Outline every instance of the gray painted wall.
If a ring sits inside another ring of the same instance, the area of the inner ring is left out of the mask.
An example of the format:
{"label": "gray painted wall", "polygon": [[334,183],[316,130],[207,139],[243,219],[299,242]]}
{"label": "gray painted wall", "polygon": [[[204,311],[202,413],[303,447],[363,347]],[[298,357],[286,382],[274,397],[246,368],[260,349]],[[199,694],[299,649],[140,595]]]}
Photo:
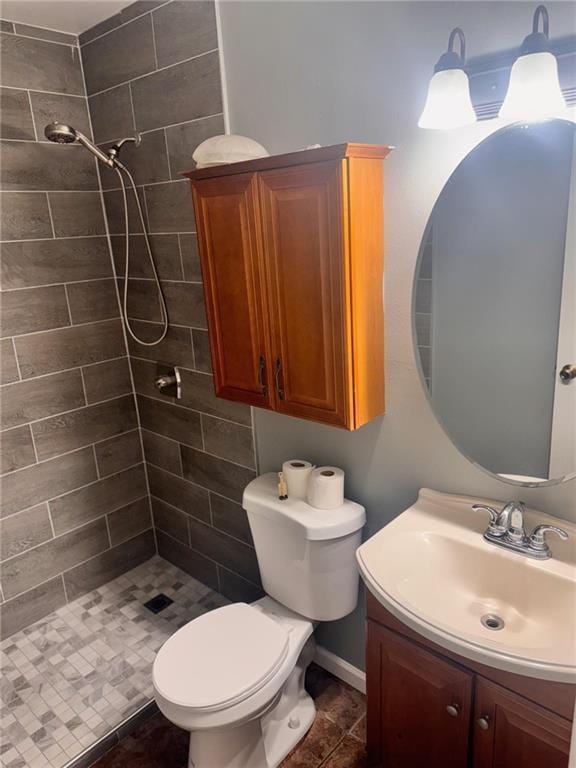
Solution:
{"label": "gray painted wall", "polygon": [[[422,486],[500,499],[521,496],[533,506],[551,514],[576,520],[576,482],[543,489],[518,489],[490,477],[467,461],[444,433],[432,413],[417,374],[411,335],[411,295],[413,274],[422,235],[436,198],[456,165],[483,138],[503,124],[497,120],[452,132],[426,132],[416,128],[432,67],[445,48],[449,32],[456,24],[465,28],[471,56],[517,45],[530,30],[533,3],[431,2],[359,2],[255,3],[238,1],[221,3],[220,9],[228,95],[232,132],[251,136],[275,153],[301,148],[316,142],[326,144],[347,140],[389,143],[397,148],[386,161],[386,257],[385,284],[387,413],[353,434],[258,410],[254,411],[260,470],[276,470],[282,461],[298,455],[318,463],[340,464],[347,472],[346,494],[368,507],[367,535],[372,534],[411,504]],[[363,612],[360,606],[354,615],[318,630],[318,641],[358,666],[364,667]],[[549,3],[552,36],[574,34],[575,21],[571,4]]]}

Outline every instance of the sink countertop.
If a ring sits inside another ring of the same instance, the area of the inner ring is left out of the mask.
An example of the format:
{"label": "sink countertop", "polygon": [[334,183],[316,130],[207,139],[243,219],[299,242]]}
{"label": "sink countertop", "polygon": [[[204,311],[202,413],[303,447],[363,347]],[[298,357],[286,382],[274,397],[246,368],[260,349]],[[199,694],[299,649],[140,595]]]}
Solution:
{"label": "sink countertop", "polygon": [[[485,541],[482,535],[488,524],[488,513],[471,509],[472,504],[485,503],[500,509],[504,503],[493,500],[448,494],[422,488],[415,504],[365,542],[356,553],[363,581],[376,599],[405,624],[439,645],[470,659],[507,671],[536,678],[576,684],[576,524],[526,508],[525,523],[528,533],[538,524],[547,523],[565,528],[571,538],[565,543],[552,534],[548,540],[553,556],[546,560],[538,560],[502,548]],[[479,619],[486,614],[495,614],[504,620],[504,627],[496,631],[486,628]]]}

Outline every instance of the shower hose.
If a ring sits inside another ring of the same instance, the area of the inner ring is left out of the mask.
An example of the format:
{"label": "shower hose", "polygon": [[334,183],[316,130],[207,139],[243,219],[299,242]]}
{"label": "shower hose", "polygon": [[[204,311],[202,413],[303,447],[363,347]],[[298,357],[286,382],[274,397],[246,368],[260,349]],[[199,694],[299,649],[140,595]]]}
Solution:
{"label": "shower hose", "polygon": [[[123,295],[123,308],[124,320],[127,331],[134,341],[145,346],[154,346],[158,344],[166,337],[169,326],[167,309],[165,299],[159,279],[151,248],[141,205],[134,180],[130,172],[117,158],[114,164],[114,168],[120,180],[124,206],[125,232],[125,261]],[[159,299],[160,309],[163,327],[161,335],[153,341],[146,341],[139,338],[131,326],[128,314],[128,293],[130,257],[130,241],[128,206],[128,200],[126,186],[121,170],[127,175],[133,191],[146,245],[148,256],[152,269]]]}

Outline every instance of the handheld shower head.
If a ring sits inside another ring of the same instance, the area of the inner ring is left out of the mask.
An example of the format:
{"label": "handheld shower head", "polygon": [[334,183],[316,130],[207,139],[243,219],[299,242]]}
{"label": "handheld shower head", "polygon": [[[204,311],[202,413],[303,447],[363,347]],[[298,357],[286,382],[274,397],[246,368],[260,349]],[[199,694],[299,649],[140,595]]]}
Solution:
{"label": "handheld shower head", "polygon": [[47,125],[44,132],[47,139],[53,142],[63,144],[72,143],[77,141],[86,148],[102,162],[110,167],[114,167],[114,160],[96,146],[85,136],[79,131],[71,126],[54,122]]}

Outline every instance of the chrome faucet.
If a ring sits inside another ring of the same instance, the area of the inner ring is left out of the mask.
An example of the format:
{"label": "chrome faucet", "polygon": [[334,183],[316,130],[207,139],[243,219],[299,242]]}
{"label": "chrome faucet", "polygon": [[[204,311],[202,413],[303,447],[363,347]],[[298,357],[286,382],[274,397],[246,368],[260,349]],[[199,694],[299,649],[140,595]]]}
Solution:
{"label": "chrome faucet", "polygon": [[525,506],[523,502],[512,501],[507,503],[500,512],[488,505],[478,504],[473,505],[471,509],[488,511],[490,518],[489,526],[484,533],[484,539],[491,543],[537,559],[545,559],[550,558],[552,554],[546,540],[546,533],[554,533],[564,541],[568,539],[568,534],[562,529],[556,526],[546,524],[536,526],[528,537],[525,529],[524,516]]}

